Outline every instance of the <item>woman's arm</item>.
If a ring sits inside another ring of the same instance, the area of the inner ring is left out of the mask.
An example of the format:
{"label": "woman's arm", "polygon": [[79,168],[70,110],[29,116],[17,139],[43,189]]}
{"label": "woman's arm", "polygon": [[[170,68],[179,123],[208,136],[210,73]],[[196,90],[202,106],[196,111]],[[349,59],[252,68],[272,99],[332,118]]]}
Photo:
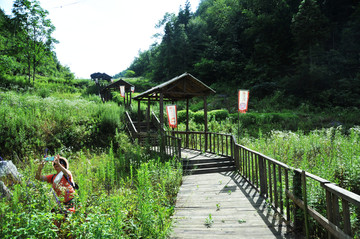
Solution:
{"label": "woman's arm", "polygon": [[45,164],[45,161],[41,161],[39,165],[38,169],[35,176],[35,179],[42,181],[47,181],[47,180],[46,176],[41,175],[42,170]]}

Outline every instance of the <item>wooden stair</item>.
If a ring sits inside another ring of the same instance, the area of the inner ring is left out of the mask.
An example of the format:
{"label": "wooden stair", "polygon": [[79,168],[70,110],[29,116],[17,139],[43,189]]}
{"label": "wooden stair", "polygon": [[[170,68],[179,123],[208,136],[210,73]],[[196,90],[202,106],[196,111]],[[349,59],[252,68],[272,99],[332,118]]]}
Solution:
{"label": "wooden stair", "polygon": [[229,157],[220,157],[216,158],[208,158],[190,159],[192,160],[184,159],[182,161],[184,174],[199,174],[214,173],[223,172],[236,171],[236,169],[235,162]]}

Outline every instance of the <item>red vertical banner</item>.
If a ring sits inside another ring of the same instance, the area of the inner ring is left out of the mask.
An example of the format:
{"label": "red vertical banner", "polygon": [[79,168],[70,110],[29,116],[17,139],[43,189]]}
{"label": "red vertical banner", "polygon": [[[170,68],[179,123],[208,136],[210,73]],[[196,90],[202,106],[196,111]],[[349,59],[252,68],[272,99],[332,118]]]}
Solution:
{"label": "red vertical banner", "polygon": [[169,127],[174,128],[178,127],[177,126],[177,112],[176,105],[170,105],[166,106],[167,115],[168,117]]}
{"label": "red vertical banner", "polygon": [[248,109],[249,91],[249,90],[239,90],[238,93],[238,111],[245,114]]}
{"label": "red vertical banner", "polygon": [[120,93],[121,97],[125,98],[125,86],[120,86]]}
{"label": "red vertical banner", "polygon": [[135,86],[131,86],[131,91],[133,94],[135,90]]}

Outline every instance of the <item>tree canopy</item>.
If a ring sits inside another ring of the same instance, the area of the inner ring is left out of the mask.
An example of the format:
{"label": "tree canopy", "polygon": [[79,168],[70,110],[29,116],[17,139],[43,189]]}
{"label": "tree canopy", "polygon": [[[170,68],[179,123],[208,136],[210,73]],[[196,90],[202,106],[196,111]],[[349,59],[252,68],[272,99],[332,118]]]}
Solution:
{"label": "tree canopy", "polygon": [[27,75],[30,81],[32,77],[34,83],[36,74],[59,77],[70,79],[75,78],[68,67],[62,66],[58,60],[54,51],[54,46],[58,41],[52,37],[55,27],[47,17],[49,13],[42,8],[37,0],[14,0],[12,12],[14,16],[7,16],[1,8],[0,11],[0,75],[8,74],[9,75]]}
{"label": "tree canopy", "polygon": [[161,43],[152,45],[148,50],[140,52],[128,69],[134,71],[137,76],[145,76],[156,82],[163,82],[184,72],[189,72],[207,84],[216,84],[226,86],[216,92],[239,88],[249,88],[253,97],[264,97],[279,91],[294,98],[294,103],[307,101],[319,106],[327,105],[350,106],[360,106],[360,57],[360,41],[358,41],[360,32],[360,2],[348,0],[342,1],[331,0],[327,1],[313,0],[202,0],[196,12],[191,12],[189,2],[179,9],[178,14],[166,14],[158,25],[164,27]]}

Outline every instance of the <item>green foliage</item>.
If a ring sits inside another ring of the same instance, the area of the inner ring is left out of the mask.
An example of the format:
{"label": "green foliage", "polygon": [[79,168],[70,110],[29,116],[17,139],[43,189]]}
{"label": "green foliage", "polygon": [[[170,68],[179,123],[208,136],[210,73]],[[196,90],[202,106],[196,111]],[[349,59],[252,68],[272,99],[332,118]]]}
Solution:
{"label": "green foliage", "polygon": [[[245,137],[241,138],[240,143],[256,151],[260,152],[277,160],[285,163],[293,167],[301,169],[337,184],[342,187],[355,193],[359,193],[358,173],[354,170],[360,166],[359,149],[353,146],[359,144],[360,135],[359,127],[356,126],[346,131],[340,126],[336,128],[333,127],[325,129],[311,131],[305,135],[303,131],[292,132],[290,131],[272,131],[270,135],[257,138],[253,138]],[[326,197],[325,192],[318,183],[311,180],[307,181],[308,204],[320,212],[325,213],[326,209]],[[355,216],[351,217],[353,231],[359,231],[358,220],[358,210],[351,208]],[[317,236],[322,237],[319,233]]]}
{"label": "green foliage", "polygon": [[226,119],[229,115],[229,114],[228,110],[224,109],[220,109],[218,110],[213,110],[208,112],[208,116],[210,119],[214,119],[218,121],[221,121]]}
{"label": "green foliage", "polygon": [[[181,110],[177,111],[178,122],[182,123],[186,123],[186,110]],[[189,119],[192,119],[194,117],[194,113],[190,110],[189,109],[188,116],[189,114]]]}
{"label": "green foliage", "polygon": [[1,102],[0,113],[1,120],[0,125],[2,152],[3,155],[10,155],[13,151],[17,152],[22,156],[32,153],[36,154],[43,151],[46,147],[54,151],[60,148],[69,148],[80,149],[83,147],[95,146],[96,147],[109,145],[117,129],[122,127],[121,117],[123,110],[114,103],[110,103],[102,104],[100,100],[96,102],[78,98],[76,98],[71,101],[54,97],[49,91],[45,89],[40,91],[41,97],[33,95],[16,93],[11,91],[0,93]]}
{"label": "green foliage", "polygon": [[33,84],[36,76],[43,75],[61,77],[69,81],[75,78],[69,68],[61,65],[53,51],[53,45],[58,42],[51,36],[55,28],[47,17],[48,12],[40,6],[39,2],[35,0],[19,0],[14,2],[12,17],[5,15],[4,11],[0,9],[0,68],[0,76],[11,75],[9,76],[26,75],[29,83],[32,76]]}
{"label": "green foliage", "polygon": [[124,76],[127,77],[134,77],[136,75],[134,71],[130,70],[127,70]]}
{"label": "green foliage", "polygon": [[[360,4],[349,1],[336,3],[332,1],[321,2],[313,0],[293,1],[272,0],[272,1],[224,0],[219,1],[203,0],[195,13],[190,13],[188,4],[176,14],[166,14],[157,26],[163,26],[162,41],[158,44],[154,44],[149,50],[139,53],[129,68],[141,76],[149,77],[155,82],[162,82],[185,72],[189,72],[208,85],[214,85],[218,94],[233,95],[238,88],[250,89],[251,99],[259,102],[266,98],[272,98],[274,106],[291,109],[304,103],[323,108],[329,108],[335,105],[345,107],[357,106],[360,96],[359,87],[345,86],[353,85],[357,86],[359,81],[359,59],[356,53],[360,48],[359,41],[353,40],[359,38]],[[203,108],[202,103],[191,104],[191,110],[195,112]],[[259,111],[263,108],[260,103],[253,106]],[[273,97],[280,92],[285,97]]]}
{"label": "green foliage", "polygon": [[[63,215],[50,212],[51,208],[57,207],[49,186],[41,182],[17,185],[11,188],[14,194],[13,199],[9,201],[4,200],[0,201],[0,238],[24,237],[59,238],[102,238],[106,237],[115,238],[165,238],[169,235],[171,223],[170,217],[173,212],[173,207],[180,184],[182,172],[180,164],[174,161],[162,162],[158,160],[151,160],[137,166],[130,164],[132,171],[126,171],[120,166],[124,159],[122,154],[113,154],[111,146],[108,153],[96,154],[81,151],[68,153],[71,170],[81,189],[77,199],[78,210],[70,215],[62,222],[60,227],[55,227],[54,220],[63,221]],[[23,164],[19,169],[24,176],[23,182],[32,182],[37,165],[32,159],[30,164]],[[51,173],[51,165],[47,164],[44,169],[44,173]],[[128,152],[133,149],[127,148]]]}

